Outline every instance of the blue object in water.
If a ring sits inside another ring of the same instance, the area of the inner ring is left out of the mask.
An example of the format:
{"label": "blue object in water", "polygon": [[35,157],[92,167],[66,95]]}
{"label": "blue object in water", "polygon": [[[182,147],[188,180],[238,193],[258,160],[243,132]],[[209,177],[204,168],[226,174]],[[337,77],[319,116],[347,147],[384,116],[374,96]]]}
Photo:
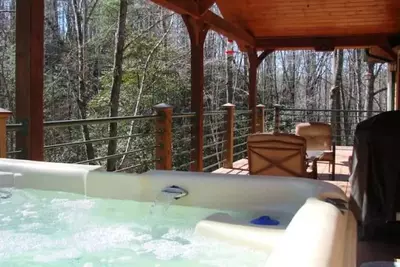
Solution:
{"label": "blue object in water", "polygon": [[255,219],[251,220],[251,223],[257,225],[279,225],[280,222],[277,220],[273,219],[268,216],[262,216]]}

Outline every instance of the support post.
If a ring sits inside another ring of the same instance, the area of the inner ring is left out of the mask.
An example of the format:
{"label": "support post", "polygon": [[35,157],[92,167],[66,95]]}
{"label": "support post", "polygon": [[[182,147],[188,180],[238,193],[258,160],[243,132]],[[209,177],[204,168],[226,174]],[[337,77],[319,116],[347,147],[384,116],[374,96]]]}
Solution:
{"label": "support post", "polygon": [[250,127],[251,133],[256,133],[257,115],[256,104],[257,106],[257,77],[258,59],[256,50],[252,49],[249,49],[248,53],[249,63],[249,73],[248,104],[248,108],[252,111],[251,116]]}
{"label": "support post", "polygon": [[396,75],[395,100],[395,110],[400,110],[400,50],[397,54],[396,74]]}
{"label": "support post", "polygon": [[275,105],[274,106],[274,133],[279,133],[280,131],[280,116],[281,106],[277,104]]}
{"label": "support post", "polygon": [[204,109],[203,102],[204,80],[204,41],[209,28],[203,21],[195,19],[187,15],[182,15],[184,21],[188,30],[189,35],[191,42],[191,111],[195,113],[195,116],[192,122],[191,134],[192,138],[191,145],[192,148],[191,157],[192,164],[190,170],[199,172],[203,171],[203,129]]}
{"label": "support post", "polygon": [[6,158],[7,154],[7,147],[6,128],[6,123],[8,119],[11,114],[11,112],[7,110],[0,108],[0,158]]}
{"label": "support post", "polygon": [[17,132],[17,149],[23,150],[20,157],[32,160],[43,160],[44,149],[43,108],[43,80],[44,58],[44,43],[43,39],[44,33],[44,0],[17,0],[16,3],[16,120],[26,126],[26,131],[22,131]]}
{"label": "support post", "polygon": [[156,160],[157,158],[156,167],[157,170],[172,170],[172,113],[173,111],[172,106],[162,103],[154,107],[158,116],[160,116],[156,120]]}
{"label": "support post", "polygon": [[235,105],[230,103],[228,103],[223,105],[223,108],[227,111],[226,118],[226,126],[225,131],[226,129],[225,138],[225,144],[224,148],[225,152],[225,159],[223,165],[224,168],[233,168],[233,161],[234,147],[233,149],[234,143],[234,119]]}
{"label": "support post", "polygon": [[396,75],[396,64],[392,63],[389,63],[388,66],[388,72],[387,99],[387,111],[393,110],[395,109],[394,104],[395,95]]}
{"label": "support post", "polygon": [[257,128],[256,132],[263,133],[265,130],[265,112],[264,114],[265,109],[265,105],[260,104],[256,106],[257,112]]}

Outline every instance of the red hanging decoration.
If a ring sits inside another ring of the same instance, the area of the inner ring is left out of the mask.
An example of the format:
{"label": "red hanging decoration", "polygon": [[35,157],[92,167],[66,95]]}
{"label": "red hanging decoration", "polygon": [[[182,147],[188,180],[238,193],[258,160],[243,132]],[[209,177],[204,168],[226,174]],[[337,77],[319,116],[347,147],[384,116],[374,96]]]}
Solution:
{"label": "red hanging decoration", "polygon": [[229,39],[228,38],[228,42],[227,47],[228,47],[225,53],[228,55],[232,55],[234,54],[233,47],[233,41]]}

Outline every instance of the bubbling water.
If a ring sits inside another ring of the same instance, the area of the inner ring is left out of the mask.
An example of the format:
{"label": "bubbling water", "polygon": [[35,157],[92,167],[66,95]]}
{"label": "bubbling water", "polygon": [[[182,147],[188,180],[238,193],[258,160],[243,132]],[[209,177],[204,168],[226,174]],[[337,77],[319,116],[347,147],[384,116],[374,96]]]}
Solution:
{"label": "bubbling water", "polygon": [[172,206],[170,196],[163,194],[158,197],[156,204],[129,201],[94,199],[68,193],[38,191],[34,190],[12,190],[12,197],[0,200],[0,266],[21,267],[33,266],[58,267],[76,266],[83,267],[111,266],[115,267],[148,266],[173,267],[186,266],[230,266],[234,267],[263,266],[268,256],[265,252],[251,250],[247,248],[229,245],[218,241],[193,235],[196,222],[219,210]]}

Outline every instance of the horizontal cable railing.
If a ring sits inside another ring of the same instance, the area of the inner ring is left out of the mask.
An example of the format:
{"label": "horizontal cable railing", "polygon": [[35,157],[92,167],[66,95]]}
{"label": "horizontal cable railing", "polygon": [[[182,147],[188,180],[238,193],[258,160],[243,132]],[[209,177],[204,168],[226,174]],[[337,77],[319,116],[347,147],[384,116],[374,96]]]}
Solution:
{"label": "horizontal cable railing", "polygon": [[233,155],[234,161],[247,157],[247,138],[251,133],[251,122],[252,110],[239,110],[235,112],[234,129],[234,134]]}
{"label": "horizontal cable railing", "polygon": [[203,171],[210,172],[223,166],[224,159],[224,155],[226,151],[226,120],[227,113],[226,109],[221,111],[210,111],[205,113],[203,122],[204,126],[203,145]]}
{"label": "horizontal cable railing", "polygon": [[172,155],[173,169],[179,171],[189,171],[191,166],[196,161],[191,161],[191,154],[195,152],[191,147],[191,143],[193,138],[191,131],[192,126],[196,117],[194,113],[188,114],[176,114],[172,116],[172,134],[173,132],[172,141]]}
{"label": "horizontal cable railing", "polygon": [[17,148],[16,143],[16,136],[17,132],[20,132],[24,130],[24,127],[22,123],[15,123],[11,124],[7,124],[6,129],[6,137],[7,149],[7,153],[6,153],[8,158],[17,158],[21,157],[23,152],[22,149]]}
{"label": "horizontal cable railing", "polygon": [[[156,115],[118,117],[110,118],[99,118],[80,120],[50,121],[44,123],[44,133],[45,143],[44,148],[46,161],[85,164],[100,165],[105,168],[111,163],[115,163],[116,168],[110,168],[118,172],[135,172],[140,173],[150,169],[163,168],[184,171],[196,169],[202,165],[195,161],[202,155],[203,161],[203,171],[210,172],[222,167],[232,166],[233,162],[247,157],[247,137],[252,133],[252,110],[235,110],[234,105],[224,105],[224,110],[205,112],[203,119],[203,134],[202,151],[196,151],[195,147],[199,147],[196,125],[198,121],[195,113],[173,114],[172,107],[164,107],[167,112],[158,110]],[[267,109],[262,106],[257,108],[255,131],[295,133],[296,124],[304,122],[322,122],[332,124],[333,137],[338,145],[352,145],[355,129],[358,123],[383,111],[345,110],[302,109],[277,106]],[[16,146],[16,138],[18,132],[23,138],[28,131],[25,123],[7,124],[7,157],[14,158],[25,158],[25,150]],[[109,137],[110,123],[117,124],[117,135]],[[109,142],[115,142],[116,149],[109,149]]]}
{"label": "horizontal cable railing", "polygon": [[[115,162],[115,171],[138,172],[138,173],[153,169],[158,159],[155,158],[155,136],[156,138],[155,125],[156,115],[148,116],[132,116],[108,118],[100,118],[81,120],[59,121],[44,122],[46,144],[45,145],[45,159],[48,161],[98,165],[105,166],[110,161]],[[109,137],[109,127],[110,123],[117,123],[117,136]],[[109,141],[115,141],[116,151],[109,151]],[[70,140],[66,143],[64,140]]]}
{"label": "horizontal cable railing", "polygon": [[[108,160],[112,160],[116,161],[116,171],[141,172],[156,168],[155,164],[158,160],[155,156],[155,136],[160,133],[155,132],[155,120],[159,117],[156,115],[150,115],[148,116],[134,116],[103,118],[70,120],[60,121],[50,121],[44,122],[44,131],[45,143],[44,148],[46,161],[98,165],[105,166]],[[21,124],[9,124],[7,127],[7,143],[8,151],[7,156],[13,158],[25,158],[23,150],[16,147],[16,133],[19,131],[25,131],[25,125]],[[116,123],[118,135],[109,137],[109,127],[110,123]],[[108,142],[115,141],[116,148],[114,152],[108,151]]]}
{"label": "horizontal cable railing", "polygon": [[[279,111],[279,132],[285,132],[294,133],[296,125],[303,122],[321,122],[330,124],[332,128],[332,136],[337,145],[352,146],[356,127],[358,123],[370,117],[378,114],[382,112],[376,110],[372,111],[358,110],[341,110],[319,109],[303,109],[287,108],[281,107]],[[272,125],[276,122],[267,121],[266,125]],[[271,115],[267,116],[269,121],[271,119]],[[276,119],[272,117],[272,121]]]}

